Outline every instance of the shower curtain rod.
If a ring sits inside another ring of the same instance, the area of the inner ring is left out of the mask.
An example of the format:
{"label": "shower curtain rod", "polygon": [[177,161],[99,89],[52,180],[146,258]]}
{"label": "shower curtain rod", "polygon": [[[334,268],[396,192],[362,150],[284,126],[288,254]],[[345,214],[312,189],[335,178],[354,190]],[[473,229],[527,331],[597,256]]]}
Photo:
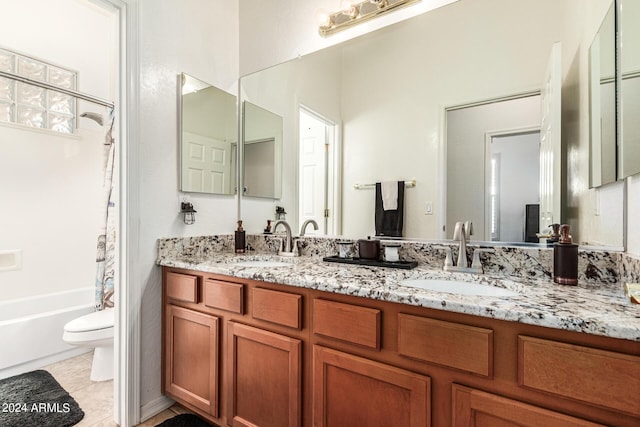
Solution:
{"label": "shower curtain rod", "polygon": [[55,91],[87,101],[104,106],[109,108],[114,109],[114,103],[103,99],[72,90],[53,85],[48,83],[35,80],[9,72],[0,71],[0,77],[8,78],[32,85]]}

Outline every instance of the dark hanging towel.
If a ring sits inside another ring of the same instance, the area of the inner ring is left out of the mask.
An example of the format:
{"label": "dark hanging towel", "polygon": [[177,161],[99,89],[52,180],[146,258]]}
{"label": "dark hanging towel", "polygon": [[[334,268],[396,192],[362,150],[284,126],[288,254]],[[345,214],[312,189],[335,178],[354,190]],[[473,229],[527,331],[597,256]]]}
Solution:
{"label": "dark hanging towel", "polygon": [[382,192],[382,186],[380,182],[376,183],[375,219],[375,224],[376,236],[402,237],[403,231],[404,196],[405,185],[405,181],[398,181],[397,209],[385,211],[383,207]]}

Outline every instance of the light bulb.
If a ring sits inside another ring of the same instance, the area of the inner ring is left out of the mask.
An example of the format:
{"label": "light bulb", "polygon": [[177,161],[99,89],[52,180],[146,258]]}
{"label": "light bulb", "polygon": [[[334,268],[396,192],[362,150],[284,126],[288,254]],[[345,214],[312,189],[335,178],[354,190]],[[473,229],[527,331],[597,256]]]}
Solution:
{"label": "light bulb", "polygon": [[349,0],[343,0],[341,4],[341,9],[343,14],[347,15],[353,18],[357,15],[357,8],[354,6],[356,5],[355,1]]}
{"label": "light bulb", "polygon": [[319,9],[316,13],[316,19],[319,26],[324,27],[328,27],[330,24],[330,18],[328,13],[323,9]]}

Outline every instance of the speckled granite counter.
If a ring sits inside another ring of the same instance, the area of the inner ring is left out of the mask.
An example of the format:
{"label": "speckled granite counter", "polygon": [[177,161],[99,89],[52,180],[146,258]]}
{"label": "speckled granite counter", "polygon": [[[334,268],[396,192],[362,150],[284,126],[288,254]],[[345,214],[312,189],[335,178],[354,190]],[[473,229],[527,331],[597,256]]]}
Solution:
{"label": "speckled granite counter", "polygon": [[[445,272],[423,264],[412,270],[399,270],[376,267],[367,267],[323,262],[319,257],[306,256],[295,258],[280,258],[271,254],[252,253],[245,255],[236,255],[226,250],[212,250],[192,254],[164,252],[158,259],[159,265],[200,271],[349,295],[524,323],[640,342],[640,306],[631,304],[624,295],[621,285],[609,283],[587,283],[575,287],[555,285],[546,277],[525,278],[513,277],[506,278],[489,275],[475,275]],[[469,296],[422,290],[401,285],[402,279],[431,278],[470,281],[502,287],[519,292],[515,297],[489,297]],[[291,264],[285,266],[264,268],[256,267],[241,267],[236,264],[244,260],[266,260],[279,259]]]}

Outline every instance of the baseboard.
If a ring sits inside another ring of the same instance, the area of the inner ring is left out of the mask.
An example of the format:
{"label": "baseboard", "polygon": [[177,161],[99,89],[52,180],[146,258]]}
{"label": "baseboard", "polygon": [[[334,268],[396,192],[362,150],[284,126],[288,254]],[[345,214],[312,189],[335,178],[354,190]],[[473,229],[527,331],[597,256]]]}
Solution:
{"label": "baseboard", "polygon": [[143,422],[165,410],[172,406],[175,402],[175,401],[166,396],[162,396],[154,400],[141,406],[140,413],[140,422]]}
{"label": "baseboard", "polygon": [[0,370],[0,379],[9,377],[31,371],[41,369],[49,365],[71,358],[78,356],[85,353],[91,352],[93,349],[85,347],[73,347],[71,349],[51,355],[17,365],[8,367]]}

